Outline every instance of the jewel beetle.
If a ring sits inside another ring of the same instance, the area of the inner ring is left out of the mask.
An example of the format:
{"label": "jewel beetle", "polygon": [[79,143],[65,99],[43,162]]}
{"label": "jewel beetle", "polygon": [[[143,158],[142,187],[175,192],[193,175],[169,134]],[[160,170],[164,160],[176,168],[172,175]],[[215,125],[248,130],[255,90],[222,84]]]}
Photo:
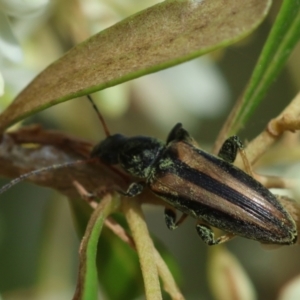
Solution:
{"label": "jewel beetle", "polygon": [[[133,182],[123,194],[129,197],[138,196],[146,186],[157,196],[163,199],[168,205],[165,211],[165,219],[168,229],[174,229],[189,215],[197,220],[196,229],[202,240],[209,245],[213,245],[225,242],[237,235],[267,244],[274,244],[291,245],[297,241],[297,231],[295,221],[282,205],[279,200],[279,196],[273,194],[254,178],[232,164],[237,156],[237,152],[244,148],[238,136],[229,137],[224,143],[216,157],[200,149],[186,130],[178,123],[171,131],[165,143],[151,137],[142,136],[126,137],[120,134],[109,135],[92,150],[91,157],[96,157],[108,165],[118,165],[126,172],[140,180]],[[220,229],[225,233],[221,237],[215,238],[211,226]],[[176,209],[183,213],[182,217],[176,222]]]}

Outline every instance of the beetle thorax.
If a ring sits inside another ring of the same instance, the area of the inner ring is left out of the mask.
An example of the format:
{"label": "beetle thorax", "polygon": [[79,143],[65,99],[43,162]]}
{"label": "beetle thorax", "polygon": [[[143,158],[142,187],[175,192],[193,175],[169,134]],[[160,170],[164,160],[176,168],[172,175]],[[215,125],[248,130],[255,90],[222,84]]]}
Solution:
{"label": "beetle thorax", "polygon": [[160,140],[148,137],[138,136],[136,137],[128,138],[126,142],[120,150],[119,155],[119,162],[123,169],[132,175],[141,178],[146,179],[148,176],[154,163],[163,149],[164,145]]}

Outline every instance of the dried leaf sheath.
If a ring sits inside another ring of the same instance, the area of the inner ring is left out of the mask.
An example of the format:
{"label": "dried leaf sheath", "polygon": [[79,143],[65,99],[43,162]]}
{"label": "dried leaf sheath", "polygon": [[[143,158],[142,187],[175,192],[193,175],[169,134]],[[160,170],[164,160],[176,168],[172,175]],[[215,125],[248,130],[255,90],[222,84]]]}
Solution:
{"label": "dried leaf sheath", "polygon": [[[92,144],[80,139],[71,137],[60,132],[44,130],[37,126],[26,127],[14,132],[3,134],[0,146],[0,175],[4,177],[15,178],[27,172],[55,164],[59,164],[89,158],[89,153],[92,148]],[[43,172],[28,179],[29,180],[40,185],[52,188],[71,198],[78,197],[78,194],[71,181],[76,180],[82,184],[88,191],[94,191],[104,186],[118,185],[122,187],[127,187],[123,179],[110,169],[99,163],[85,164],[71,167]]]}

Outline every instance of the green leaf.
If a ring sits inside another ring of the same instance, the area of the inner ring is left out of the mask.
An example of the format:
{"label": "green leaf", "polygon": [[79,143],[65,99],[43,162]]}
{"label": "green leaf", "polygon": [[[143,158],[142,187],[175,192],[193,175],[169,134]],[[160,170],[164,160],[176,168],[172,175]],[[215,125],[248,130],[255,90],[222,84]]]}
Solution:
{"label": "green leaf", "polygon": [[120,300],[127,299],[134,299],[140,296],[144,293],[144,285],[138,258],[137,253],[117,237],[110,231],[105,229],[99,242],[99,251],[97,261],[99,280],[101,286],[104,292],[108,297],[110,299]]}
{"label": "green leaf", "polygon": [[[134,299],[143,293],[144,289],[137,253],[126,244],[113,234],[110,230],[103,228],[98,244],[97,264],[98,274],[98,278],[102,291],[111,299],[119,300],[128,299]],[[82,199],[72,199],[70,203],[74,216],[75,225],[80,238],[84,235],[88,221],[91,215],[92,211]],[[128,229],[127,225],[122,216],[118,214],[114,214],[113,217],[126,229]],[[116,290],[116,281],[118,283],[118,287]]]}
{"label": "green leaf", "polygon": [[251,0],[245,1],[229,0],[225,2],[221,0],[168,0],[140,12],[99,33],[75,47],[37,76],[28,87],[23,90],[15,100],[0,117],[0,131],[31,114],[66,100],[93,92],[175,65],[194,58],[221,47],[224,47],[242,38],[251,32],[262,22],[270,7],[271,0]]}
{"label": "green leaf", "polygon": [[300,39],[300,0],[285,0],[283,3],[269,36],[265,44],[259,59],[253,72],[251,79],[241,100],[236,107],[236,115],[230,120],[231,124],[227,127],[228,136],[236,133],[246,122],[250,117],[256,108],[263,99],[268,89],[277,77],[284,66],[290,54],[299,41]]}
{"label": "green leaf", "polygon": [[[103,228],[98,244],[97,265],[99,282],[104,294],[108,296],[109,299],[121,300],[126,299],[134,299],[143,294],[144,292],[144,285],[137,253],[117,237],[111,231],[106,228]],[[73,199],[70,202],[74,215],[77,229],[80,237],[83,236],[88,219],[90,218],[91,210],[82,199]],[[165,260],[177,282],[182,280],[178,265],[174,258],[159,240],[154,237],[152,237],[159,252],[163,258]],[[123,215],[119,214],[113,214],[112,216],[125,230],[130,231]],[[118,287],[116,290],[116,283]]]}
{"label": "green leaf", "polygon": [[98,299],[98,280],[96,262],[98,243],[99,238],[104,222],[108,215],[112,213],[116,208],[119,204],[119,197],[114,197],[113,199],[110,195],[102,199],[102,200],[92,214],[87,226],[85,234],[82,240],[80,252],[80,261],[78,278],[76,290],[73,300],[89,300]]}

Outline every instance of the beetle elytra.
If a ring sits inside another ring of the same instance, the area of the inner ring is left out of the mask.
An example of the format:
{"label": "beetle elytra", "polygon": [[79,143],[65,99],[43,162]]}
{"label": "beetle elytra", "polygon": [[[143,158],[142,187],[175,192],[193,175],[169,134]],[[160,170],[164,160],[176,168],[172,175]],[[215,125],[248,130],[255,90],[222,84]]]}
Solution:
{"label": "beetle elytra", "polygon": [[[165,210],[165,218],[168,229],[174,229],[188,215],[198,219],[196,229],[203,241],[209,245],[215,245],[226,241],[237,235],[268,244],[294,244],[297,240],[297,231],[295,221],[282,205],[276,196],[252,177],[232,164],[236,157],[237,151],[243,147],[238,137],[234,136],[226,140],[217,157],[207,153],[196,146],[188,132],[178,123],[171,131],[165,144],[154,138],[142,136],[128,137],[118,134],[109,136],[95,147],[91,155],[110,165],[118,165],[131,175],[141,179],[141,181],[132,183],[124,195],[132,197],[141,193],[145,185],[156,195],[166,201],[169,206]],[[222,230],[227,233],[216,239],[210,225]],[[175,208],[183,213],[183,217],[177,222]]]}

